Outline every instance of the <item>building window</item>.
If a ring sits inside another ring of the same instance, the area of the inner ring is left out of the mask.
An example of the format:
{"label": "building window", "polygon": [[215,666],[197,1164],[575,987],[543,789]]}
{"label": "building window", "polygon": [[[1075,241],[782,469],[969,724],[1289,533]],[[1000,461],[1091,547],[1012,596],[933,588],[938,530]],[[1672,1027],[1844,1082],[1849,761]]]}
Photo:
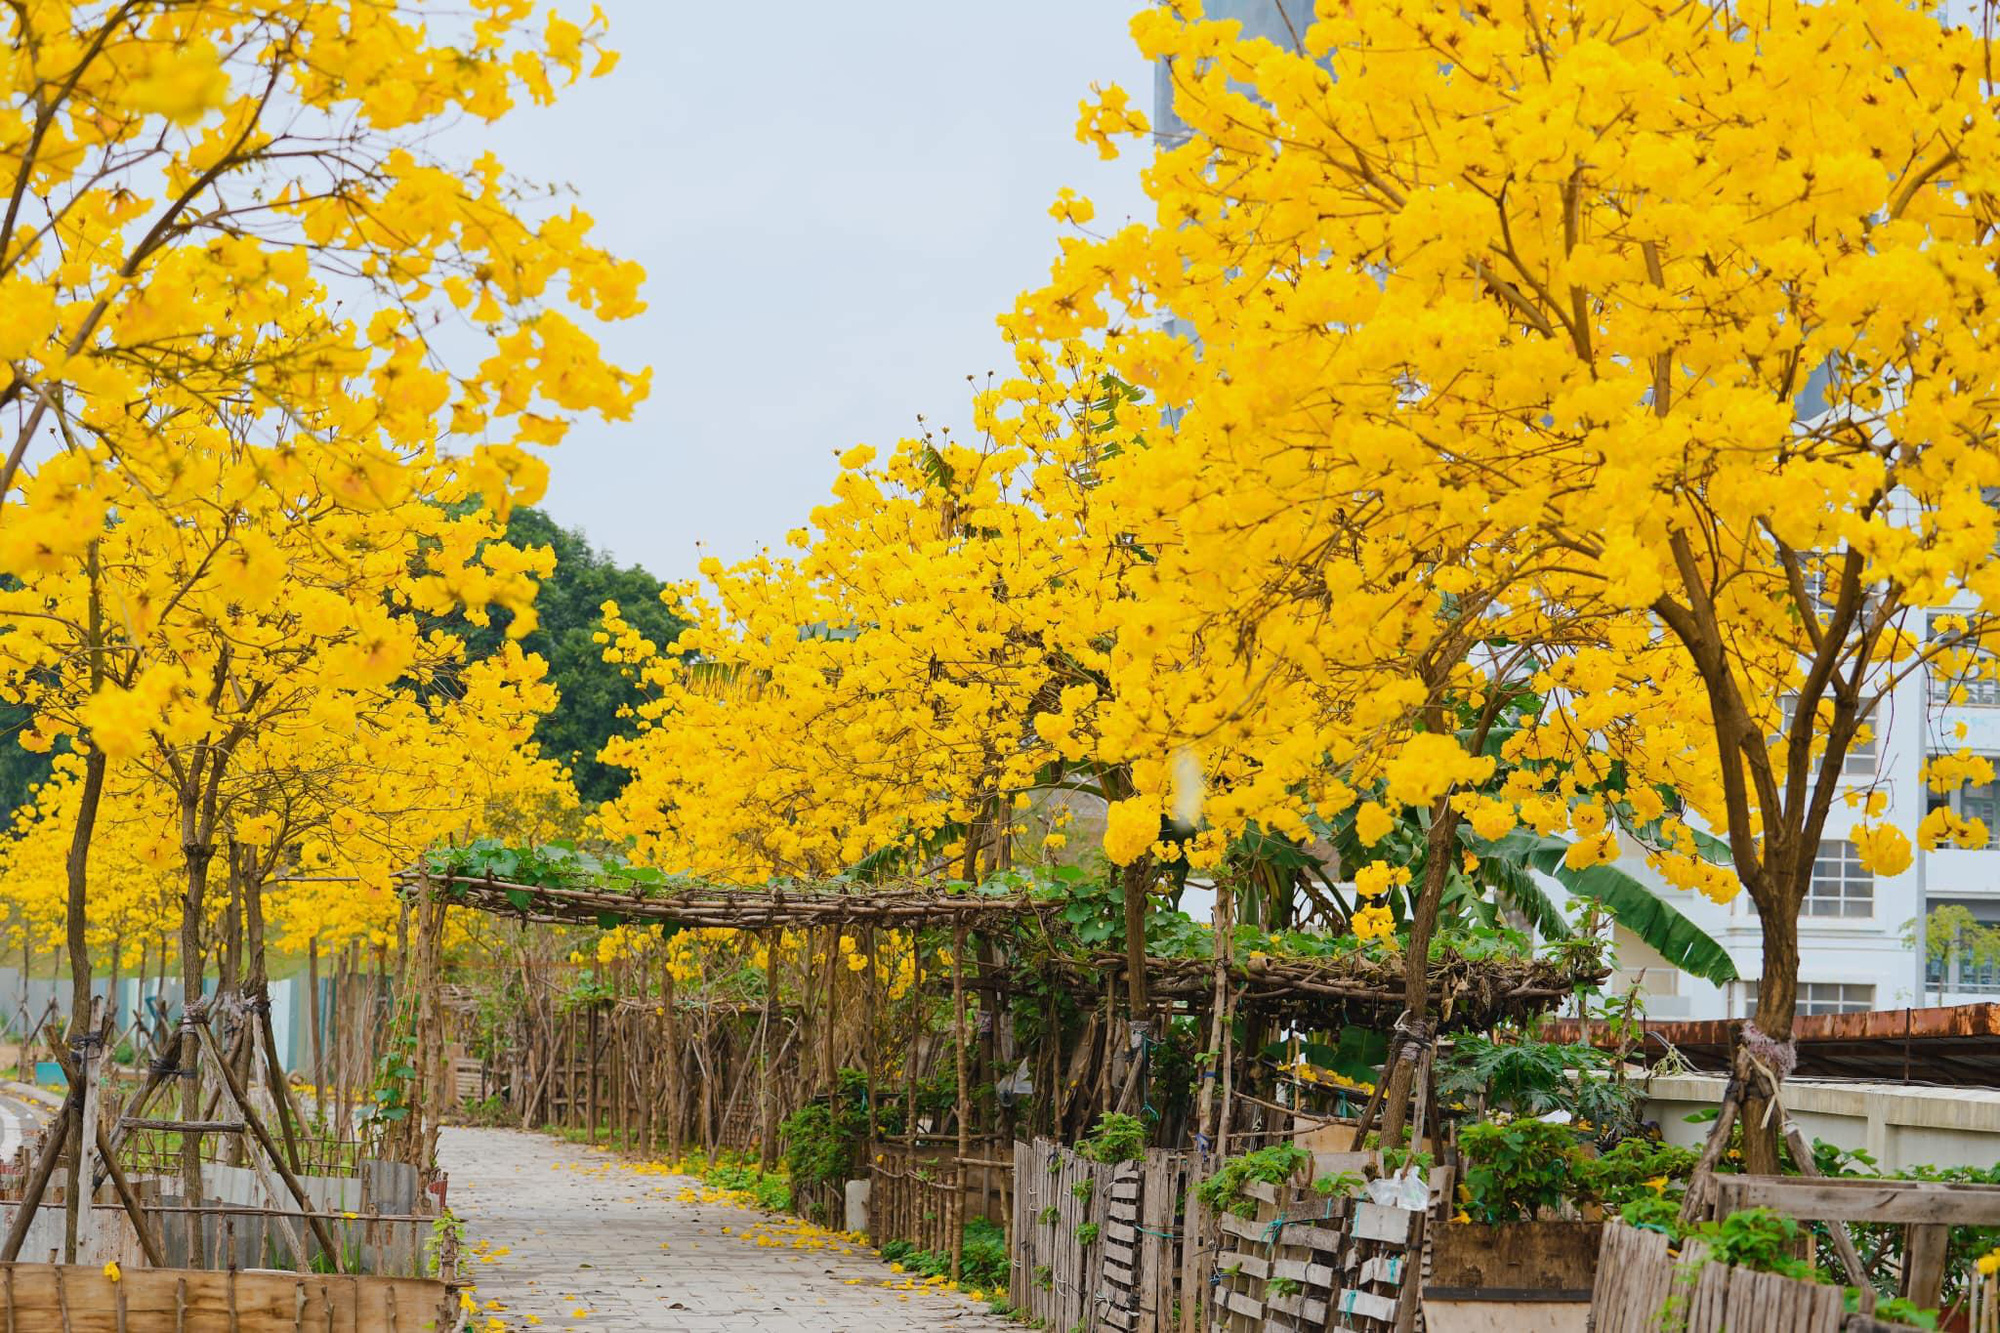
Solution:
{"label": "building window", "polygon": [[1871,725],[1864,723],[1867,733],[1864,738],[1857,738],[1851,744],[1843,760],[1842,778],[1872,778],[1877,775],[1878,753],[1878,742]]}
{"label": "building window", "polygon": [[[1794,1011],[1800,1015],[1870,1012],[1874,1011],[1876,989],[1873,985],[1830,982],[1800,982]],[[1745,1017],[1754,1015],[1759,993],[1759,982],[1748,982],[1744,984],[1746,1000]]]}
{"label": "building window", "polygon": [[[1962,688],[1962,697],[1955,702],[1970,706],[2000,706],[2000,679],[1994,679],[1995,665],[1992,654],[1976,647],[1948,650],[1949,661],[1932,660],[1928,666],[1929,696],[1933,703],[1950,702],[1954,687]],[[1948,613],[1936,613],[1927,618],[1926,640],[1931,642],[1947,632],[1938,624]]]}
{"label": "building window", "polygon": [[[1842,779],[1871,779],[1877,776],[1878,768],[1879,742],[1871,722],[1863,722],[1861,735],[1851,742],[1842,762]],[[1798,695],[1792,694],[1781,698],[1782,731],[1772,739],[1772,744],[1783,745],[1788,744],[1798,707]]]}
{"label": "building window", "polygon": [[1873,914],[1873,875],[1862,867],[1857,847],[1848,840],[1821,840],[1813,867],[1811,883],[1803,905],[1803,916],[1826,918],[1870,918]]}
{"label": "building window", "polygon": [[1963,785],[1949,793],[1948,803],[1953,812],[1962,818],[1982,820],[1988,832],[1986,848],[2000,847],[2000,778],[1995,781],[1977,785]]}

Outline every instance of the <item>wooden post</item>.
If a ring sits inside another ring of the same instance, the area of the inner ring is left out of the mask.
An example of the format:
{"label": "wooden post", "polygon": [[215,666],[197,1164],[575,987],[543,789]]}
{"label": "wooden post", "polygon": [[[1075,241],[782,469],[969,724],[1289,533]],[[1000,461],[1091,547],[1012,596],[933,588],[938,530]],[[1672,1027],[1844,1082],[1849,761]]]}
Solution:
{"label": "wooden post", "polygon": [[1224,879],[1216,884],[1212,910],[1213,990],[1206,1067],[1200,1072],[1200,1090],[1197,1102],[1195,1146],[1199,1157],[1205,1160],[1212,1153],[1221,1153],[1221,1148],[1216,1139],[1219,1102],[1216,1093],[1221,1074],[1220,1065],[1229,983],[1229,944],[1233,927],[1231,923],[1232,886]]}
{"label": "wooden post", "polygon": [[779,981],[779,951],[782,935],[780,928],[772,927],[766,931],[766,958],[763,1005],[758,1035],[759,1060],[761,1065],[760,1108],[760,1160],[763,1170],[774,1169],[777,1159],[775,1101],[776,1072],[768,1056]]}
{"label": "wooden post", "polygon": [[312,1070],[315,1113],[322,1122],[326,1119],[325,1093],[326,1075],[323,1057],[323,1046],[321,1002],[317,942],[315,938],[308,942],[307,970],[308,976],[308,1018],[310,1029]]}
{"label": "wooden post", "polygon": [[100,1121],[96,1131],[98,1153],[131,1222],[149,1265],[157,1268],[166,1266],[162,1251],[130,1181],[117,1161],[104,1127]]}
{"label": "wooden post", "polygon": [[879,1134],[876,1098],[879,1079],[877,1030],[877,992],[878,988],[876,934],[875,926],[871,925],[866,928],[863,940],[867,965],[865,972],[863,1051],[866,1123],[866,1151],[872,1156]]}
{"label": "wooden post", "polygon": [[678,1015],[676,1009],[675,983],[670,960],[663,960],[663,1007],[665,1011],[665,1029],[664,1044],[667,1063],[664,1072],[666,1083],[667,1146],[670,1157],[678,1164],[685,1150],[683,1108],[683,1089],[685,1082],[685,1056],[682,1049]]}
{"label": "wooden post", "polygon": [[69,1174],[68,1194],[65,1201],[65,1262],[76,1263],[77,1231],[80,1218],[87,1215],[93,1175],[89,1161],[96,1150],[100,1118],[101,1074],[99,1054],[103,1039],[98,997],[93,996],[90,1003],[87,1027],[78,1032],[72,1046],[76,1067],[73,1075],[81,1082],[82,1094],[80,1117],[70,1138],[74,1146]]}
{"label": "wooden post", "polygon": [[217,1069],[248,1128],[307,1219],[329,1263],[335,1272],[341,1271],[339,1250],[322,1217],[314,1210],[314,1206],[304,1187],[285,1162],[276,1144],[217,1045],[204,1012],[197,1017],[196,1028],[204,1049]]}
{"label": "wooden post", "polygon": [[823,1031],[822,1056],[822,1074],[826,1091],[831,1096],[837,1090],[837,1076],[835,1052],[839,1012],[837,1001],[838,975],[837,968],[840,928],[837,924],[828,927],[825,933],[827,954],[824,969],[825,988],[821,1017]]}
{"label": "wooden post", "polygon": [[917,1138],[917,1109],[916,1105],[917,1053],[923,1013],[921,959],[917,927],[913,925],[909,932],[912,961],[911,987],[906,1002],[910,1015],[911,1036],[903,1051],[905,1101],[904,1106],[905,1137],[913,1161]]}
{"label": "wooden post", "polygon": [[596,1146],[599,1126],[599,1085],[597,1059],[598,1047],[599,1011],[593,1001],[587,1008],[583,1073],[586,1079],[586,1106],[585,1110],[587,1143]]}
{"label": "wooden post", "polygon": [[966,1160],[970,1154],[970,1104],[967,1054],[968,1036],[964,980],[966,934],[962,922],[955,928],[954,939],[952,982],[954,1013],[957,1139],[957,1160],[953,1177],[954,1187],[951,1242],[951,1278],[955,1283],[961,1275],[964,1244],[964,1204],[967,1180]]}

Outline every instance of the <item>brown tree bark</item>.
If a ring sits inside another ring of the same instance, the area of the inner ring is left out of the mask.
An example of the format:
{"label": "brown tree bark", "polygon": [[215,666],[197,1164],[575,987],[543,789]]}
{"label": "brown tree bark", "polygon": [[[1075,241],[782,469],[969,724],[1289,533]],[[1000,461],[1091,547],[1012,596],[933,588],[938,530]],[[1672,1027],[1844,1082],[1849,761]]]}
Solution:
{"label": "brown tree bark", "polygon": [[[1795,1014],[1799,960],[1796,911],[1761,916],[1763,955],[1757,1007],[1753,1022],[1765,1036],[1780,1044],[1791,1039]],[[1776,1174],[1780,1171],[1779,1139],[1783,1128],[1778,1115],[1771,1114],[1772,1091],[1761,1072],[1752,1067],[1747,1053],[1739,1053],[1738,1070],[1747,1070],[1742,1118],[1744,1169],[1749,1173]]]}
{"label": "brown tree bark", "polygon": [[[1447,794],[1434,804],[1427,844],[1424,878],[1412,914],[1405,964],[1405,1018],[1408,1040],[1427,1041],[1431,1021],[1429,1016],[1428,953],[1436,929],[1443,894],[1452,869],[1459,817]],[[1416,1060],[1405,1058],[1402,1049],[1406,1034],[1392,1033],[1380,1144],[1385,1149],[1400,1147],[1407,1120],[1416,1069]]]}

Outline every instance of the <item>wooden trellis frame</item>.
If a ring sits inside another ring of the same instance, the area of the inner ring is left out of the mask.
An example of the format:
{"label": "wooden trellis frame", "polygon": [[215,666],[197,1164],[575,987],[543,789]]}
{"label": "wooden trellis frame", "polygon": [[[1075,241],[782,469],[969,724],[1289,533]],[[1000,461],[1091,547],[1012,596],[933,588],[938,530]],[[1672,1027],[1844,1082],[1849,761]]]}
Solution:
{"label": "wooden trellis frame", "polygon": [[[1217,1280],[1207,1327],[1217,1333],[1406,1333],[1414,1325],[1425,1212],[1354,1199],[1324,1197],[1307,1188],[1251,1183],[1244,1192],[1259,1205],[1252,1219],[1226,1212],[1215,1219]],[[1296,1290],[1272,1293],[1273,1280],[1296,1284]]]}

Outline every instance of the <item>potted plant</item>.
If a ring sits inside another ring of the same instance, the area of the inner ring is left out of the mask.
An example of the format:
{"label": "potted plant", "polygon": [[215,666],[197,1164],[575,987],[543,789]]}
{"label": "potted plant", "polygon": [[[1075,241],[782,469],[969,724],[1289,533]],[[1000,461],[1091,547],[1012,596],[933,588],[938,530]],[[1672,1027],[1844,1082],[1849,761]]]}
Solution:
{"label": "potted plant", "polygon": [[[1578,1218],[1576,1204],[1589,1178],[1589,1160],[1581,1135],[1569,1125],[1534,1119],[1516,1119],[1465,1126],[1459,1133],[1460,1208],[1452,1222],[1433,1231],[1432,1270],[1423,1292],[1426,1322],[1437,1333],[1461,1329],[1584,1330],[1603,1224]],[[1496,1324],[1495,1302],[1514,1308]]]}

